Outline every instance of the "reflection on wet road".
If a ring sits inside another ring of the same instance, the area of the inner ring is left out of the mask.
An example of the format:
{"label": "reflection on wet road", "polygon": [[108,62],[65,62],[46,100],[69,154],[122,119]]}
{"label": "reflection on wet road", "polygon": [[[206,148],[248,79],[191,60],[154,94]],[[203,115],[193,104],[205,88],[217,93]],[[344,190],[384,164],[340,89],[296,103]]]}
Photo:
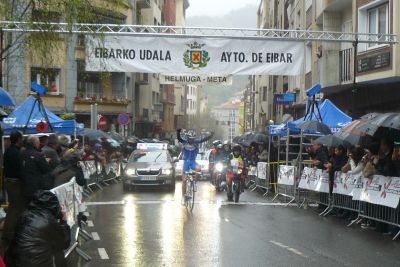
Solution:
{"label": "reflection on wet road", "polygon": [[[226,197],[225,193],[216,193],[213,187],[207,182],[200,182],[198,188],[193,214],[188,213],[181,203],[180,184],[177,184],[175,194],[157,189],[149,189],[132,192],[123,192],[121,184],[115,184],[95,193],[91,199],[87,200],[90,224],[85,230],[97,234],[99,239],[86,242],[82,247],[93,258],[91,262],[85,263],[76,258],[69,259],[69,266],[237,266],[359,266],[363,264],[370,267],[373,262],[380,262],[381,266],[390,265],[400,265],[395,244],[371,232],[367,235],[357,230],[348,230],[339,222],[320,218],[310,211],[301,210],[294,207],[286,208],[270,203],[258,193],[246,192],[241,196],[241,205],[231,205],[225,201]],[[379,260],[369,253],[360,253],[360,246],[365,250],[369,249],[380,255]]]}

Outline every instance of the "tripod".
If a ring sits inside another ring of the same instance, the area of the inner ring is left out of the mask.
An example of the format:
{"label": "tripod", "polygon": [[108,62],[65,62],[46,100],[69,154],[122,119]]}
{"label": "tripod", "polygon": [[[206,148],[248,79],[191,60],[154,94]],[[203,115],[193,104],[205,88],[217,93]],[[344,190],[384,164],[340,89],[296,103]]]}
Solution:
{"label": "tripod", "polygon": [[29,115],[26,123],[24,127],[23,134],[25,134],[30,121],[34,110],[36,105],[38,105],[38,109],[40,113],[44,117],[45,121],[50,128],[51,132],[53,132],[53,128],[50,122],[46,111],[39,93],[37,93],[35,97],[35,100],[33,104]]}

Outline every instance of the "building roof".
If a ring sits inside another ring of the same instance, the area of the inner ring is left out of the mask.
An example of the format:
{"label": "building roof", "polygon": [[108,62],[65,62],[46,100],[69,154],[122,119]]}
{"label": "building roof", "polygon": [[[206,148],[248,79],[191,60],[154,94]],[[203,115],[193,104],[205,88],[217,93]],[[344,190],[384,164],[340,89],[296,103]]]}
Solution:
{"label": "building roof", "polygon": [[226,102],[214,108],[215,109],[235,109],[233,110],[239,109],[241,102],[242,101],[229,101],[227,102]]}

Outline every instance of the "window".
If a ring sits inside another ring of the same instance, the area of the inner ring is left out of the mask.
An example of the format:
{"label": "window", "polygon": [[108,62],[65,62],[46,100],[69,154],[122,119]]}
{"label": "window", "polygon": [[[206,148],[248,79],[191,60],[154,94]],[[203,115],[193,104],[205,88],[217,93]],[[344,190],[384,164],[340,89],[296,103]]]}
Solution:
{"label": "window", "polygon": [[266,86],[264,86],[262,91],[263,93],[262,99],[264,102],[267,101],[267,90],[268,90]]}
{"label": "window", "polygon": [[[388,34],[389,32],[389,16],[388,3],[385,3],[385,4],[378,6],[368,10],[367,14],[368,24],[368,33],[377,34]],[[367,47],[373,47],[379,45],[376,43],[371,43],[367,45],[369,46]],[[378,36],[377,35],[376,40],[383,40],[384,37],[380,37]]]}
{"label": "window", "polygon": [[96,72],[86,72],[84,71],[85,67],[85,65],[84,61],[78,61],[77,64],[78,71],[77,76],[77,92],[80,97],[85,97],[90,98],[94,96],[97,98],[101,98],[102,96],[102,91],[101,84],[100,73]]}
{"label": "window", "polygon": [[60,69],[50,68],[38,68],[34,67],[32,68],[31,69],[31,81],[39,84],[46,88],[46,93],[51,94],[56,94],[56,95],[60,93]]}

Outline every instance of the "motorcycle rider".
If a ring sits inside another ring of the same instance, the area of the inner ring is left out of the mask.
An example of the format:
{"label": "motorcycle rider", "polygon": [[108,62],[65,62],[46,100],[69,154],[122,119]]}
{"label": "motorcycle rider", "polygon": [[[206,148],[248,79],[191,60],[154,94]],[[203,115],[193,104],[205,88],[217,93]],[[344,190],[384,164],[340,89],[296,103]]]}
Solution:
{"label": "motorcycle rider", "polygon": [[[213,148],[211,150],[209,158],[209,163],[210,177],[213,178],[213,174],[214,166],[216,162],[216,158],[219,150],[218,145],[222,144],[220,140],[215,140],[213,143]],[[213,179],[212,180],[213,182]]]}
{"label": "motorcycle rider", "polygon": [[242,154],[242,149],[240,145],[235,143],[232,147],[232,152],[229,156],[228,165],[228,170],[229,174],[227,174],[227,182],[228,186],[231,185],[235,173],[235,169],[242,169],[242,173],[240,175],[241,192],[244,192],[245,177],[246,171],[246,163]]}

